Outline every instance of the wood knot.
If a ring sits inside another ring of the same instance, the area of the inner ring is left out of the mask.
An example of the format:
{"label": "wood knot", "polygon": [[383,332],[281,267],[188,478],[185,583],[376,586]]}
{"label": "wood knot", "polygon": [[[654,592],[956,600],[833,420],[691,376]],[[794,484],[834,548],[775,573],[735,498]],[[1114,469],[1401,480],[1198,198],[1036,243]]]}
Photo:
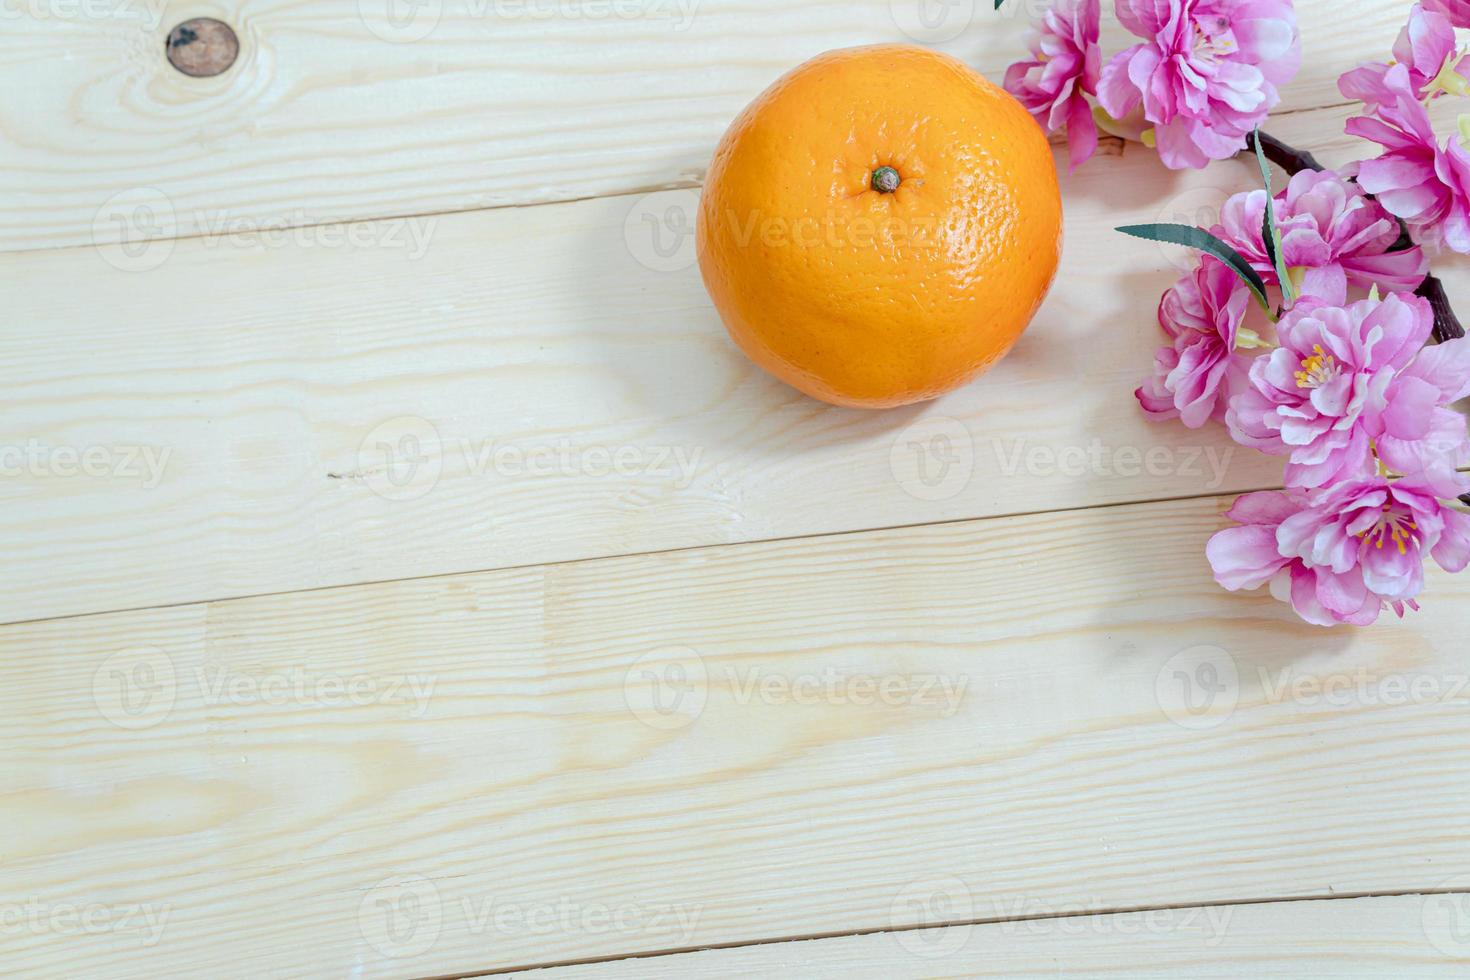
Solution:
{"label": "wood knot", "polygon": [[181,23],[173,28],[166,40],[166,54],[169,61],[177,70],[192,77],[209,77],[221,74],[235,62],[239,52],[239,41],[233,29],[221,21],[211,18],[196,18]]}

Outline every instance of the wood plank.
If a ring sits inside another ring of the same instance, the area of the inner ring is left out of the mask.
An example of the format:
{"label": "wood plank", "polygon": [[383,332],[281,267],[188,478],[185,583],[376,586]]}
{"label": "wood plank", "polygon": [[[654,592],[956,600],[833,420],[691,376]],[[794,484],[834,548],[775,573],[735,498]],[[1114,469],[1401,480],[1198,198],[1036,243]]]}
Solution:
{"label": "wood plank", "polygon": [[[651,248],[644,217],[692,213],[695,191],[356,225],[359,235],[252,236],[160,243],[161,254],[56,250],[0,255],[0,304],[11,316],[0,338],[0,453],[3,532],[11,554],[0,577],[0,621],[742,541],[1263,487],[1279,480],[1279,463],[1233,446],[1218,426],[1199,433],[1144,421],[1131,395],[1161,338],[1153,308],[1187,256],[1116,235],[1117,224],[1164,219],[1210,222],[1229,192],[1258,185],[1253,162],[1232,160],[1201,173],[1168,174],[1148,152],[1125,152],[1066,180],[1067,238],[1060,282],[1020,346],[985,379],[930,405],[879,414],[839,410],[806,399],[754,369],[728,341],[701,285],[689,241],[666,260]],[[1280,134],[1344,160],[1343,110],[1282,116]],[[1470,283],[1464,259],[1438,262],[1454,294]],[[90,476],[78,458],[96,453]]]}
{"label": "wood plank", "polygon": [[641,980],[787,976],[897,980],[952,976],[1017,978],[1100,977],[1237,980],[1243,976],[1304,980],[1308,978],[1463,977],[1470,966],[1470,944],[1451,937],[1446,921],[1466,895],[1414,895],[1405,896],[1169,909],[1008,922],[763,945],[529,971],[509,975],[527,980]]}
{"label": "wood plank", "polygon": [[[1018,351],[982,382],[930,406],[879,415],[833,410],[801,398],[755,371],[727,342],[691,265],[661,264],[626,233],[647,203],[630,198],[371,226],[367,241],[253,237],[179,242],[156,269],[116,268],[89,250],[8,256],[0,296],[17,324],[0,342],[9,400],[0,410],[5,494],[22,505],[0,515],[17,560],[6,565],[0,619],[11,620],[698,545],[972,517],[1270,485],[1280,468],[1254,453],[1237,452],[1218,429],[1199,434],[1143,422],[1129,395],[1158,339],[1151,308],[1182,256],[1119,240],[1111,227],[1132,220],[1207,220],[1229,191],[1252,185],[1249,163],[1222,164],[1203,174],[1168,176],[1146,154],[1130,154],[1069,181],[1068,251],[1060,284]],[[1344,160],[1348,146],[1340,112],[1283,116],[1278,131]],[[1440,260],[1453,291],[1469,280],[1461,259]],[[53,452],[101,455],[93,477]],[[606,472],[615,453],[632,454],[624,472]]]}
{"label": "wood plank", "polygon": [[[0,130],[6,145],[0,164],[0,250],[84,244],[115,233],[114,219],[135,221],[132,234],[200,235],[228,220],[270,227],[541,202],[694,184],[724,128],[744,104],[785,70],[828,48],[888,41],[931,40],[997,79],[1020,54],[1035,0],[1013,0],[998,14],[983,0],[851,0],[793,4],[782,0],[307,0],[206,0],[179,14],[158,0],[11,3],[0,38]],[[1338,104],[1337,75],[1362,59],[1387,57],[1408,5],[1390,0],[1297,0],[1308,52],[1300,78],[1284,92],[1283,110]],[[236,67],[216,78],[193,79],[176,72],[164,59],[164,38],[177,19],[210,15],[233,24],[243,43]],[[1108,13],[1107,50],[1121,50],[1126,34]]]}
{"label": "wood plank", "polygon": [[1463,640],[1470,628],[1470,578],[1431,574],[1425,614],[1356,631],[1307,628],[1271,598],[1227,595],[1211,583],[1201,550],[1227,500],[1211,498],[577,563],[25,624],[0,628],[0,871],[7,893],[46,909],[150,909],[164,927],[151,946],[141,918],[125,929],[0,929],[0,959],[48,975],[191,977],[249,965],[260,976],[427,977],[712,945],[792,938],[1075,908],[1087,911],[1448,888],[1470,874],[1470,725]]}

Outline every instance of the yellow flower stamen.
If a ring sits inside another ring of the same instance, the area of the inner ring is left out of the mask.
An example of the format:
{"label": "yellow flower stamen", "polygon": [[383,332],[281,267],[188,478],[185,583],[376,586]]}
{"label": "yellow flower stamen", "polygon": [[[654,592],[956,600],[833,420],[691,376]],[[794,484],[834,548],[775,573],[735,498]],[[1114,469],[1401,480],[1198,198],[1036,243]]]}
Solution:
{"label": "yellow flower stamen", "polygon": [[1376,549],[1382,549],[1386,538],[1394,543],[1400,555],[1407,554],[1408,545],[1414,542],[1414,535],[1410,532],[1418,530],[1416,523],[1406,515],[1394,512],[1392,503],[1384,503],[1383,514],[1375,525],[1357,536],[1361,539],[1372,540]]}
{"label": "yellow flower stamen", "polygon": [[1301,360],[1301,369],[1294,374],[1298,388],[1317,388],[1338,376],[1339,368],[1334,356],[1325,352],[1319,343],[1313,347],[1315,353]]}

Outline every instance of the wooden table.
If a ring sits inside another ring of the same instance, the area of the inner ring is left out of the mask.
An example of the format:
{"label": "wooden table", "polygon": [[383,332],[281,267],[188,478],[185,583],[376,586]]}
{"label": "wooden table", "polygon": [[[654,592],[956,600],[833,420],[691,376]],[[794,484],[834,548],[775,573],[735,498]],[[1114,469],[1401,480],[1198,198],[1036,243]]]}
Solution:
{"label": "wooden table", "polygon": [[[1463,976],[1470,961],[1470,584],[1433,573],[1424,613],[1361,630],[1307,628],[1269,597],[1228,595],[1212,583],[1202,550],[1234,493],[1279,484],[1279,463],[1232,447],[1221,431],[1148,425],[1131,396],[1159,340],[1152,309],[1186,257],[1111,232],[1137,220],[1209,221],[1229,193],[1257,185],[1248,160],[1178,175],[1141,148],[1106,142],[1095,163],[1065,180],[1067,251],[1060,282],[1020,347],[983,381],[928,405],[879,414],[833,409],[803,398],[755,369],[728,342],[698,280],[690,234],[702,168],[725,125],[747,100],[789,67],[827,48],[912,37],[961,56],[995,79],[1018,54],[1030,4],[695,0],[129,0],[9,0],[0,23],[0,501],[6,550],[0,608],[0,966],[8,977],[457,977],[554,965],[547,977],[792,975]],[[1336,76],[1387,51],[1409,6],[1387,0],[1298,0],[1308,57],[1270,129],[1338,163],[1352,158]],[[239,59],[221,75],[190,78],[169,65],[163,39],[191,17],[218,18],[238,35]],[[1466,261],[1439,262],[1452,293],[1470,287]]]}

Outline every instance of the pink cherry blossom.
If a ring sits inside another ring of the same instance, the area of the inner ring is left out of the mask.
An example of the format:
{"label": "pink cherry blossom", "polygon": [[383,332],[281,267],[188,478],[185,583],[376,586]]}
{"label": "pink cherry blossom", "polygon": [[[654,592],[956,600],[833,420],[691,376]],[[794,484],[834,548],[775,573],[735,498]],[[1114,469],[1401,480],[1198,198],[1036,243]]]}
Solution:
{"label": "pink cherry blossom", "polygon": [[[1449,87],[1463,88],[1470,79],[1470,57],[1464,57],[1457,48],[1454,28],[1449,19],[1443,15],[1416,4],[1411,11],[1409,21],[1393,47],[1394,62],[1406,66],[1412,92],[1418,101],[1445,94]],[[1394,102],[1397,98],[1385,83],[1390,64],[1372,63],[1346,73],[1339,79],[1339,89],[1346,98],[1363,101],[1371,113],[1381,104]]]}
{"label": "pink cherry blossom", "polygon": [[1470,255],[1470,152],[1453,139],[1439,146],[1426,108],[1415,96],[1406,65],[1395,65],[1384,76],[1384,87],[1394,98],[1379,105],[1375,114],[1348,119],[1347,133],[1379,143],[1385,150],[1378,158],[1360,163],[1357,179],[1363,189],[1376,197],[1389,212],[1403,219],[1417,242],[1437,247],[1442,246]]}
{"label": "pink cherry blossom", "polygon": [[1225,421],[1236,441],[1267,453],[1288,456],[1285,474],[1287,485],[1312,488],[1374,473],[1373,441],[1381,436],[1413,443],[1428,436],[1416,414],[1437,406],[1442,387],[1456,387],[1459,358],[1432,373],[1438,381],[1399,379],[1429,337],[1433,324],[1433,311],[1426,299],[1406,294],[1392,294],[1381,300],[1367,299],[1345,307],[1327,305],[1311,297],[1302,301],[1276,325],[1280,346],[1251,364],[1248,387],[1230,402]]}
{"label": "pink cherry blossom", "polygon": [[[1274,212],[1281,235],[1283,256],[1287,267],[1305,269],[1300,291],[1335,306],[1346,302],[1348,285],[1369,289],[1375,284],[1387,291],[1414,291],[1428,273],[1428,259],[1419,247],[1389,253],[1401,235],[1398,222],[1359,188],[1334,172],[1305,170],[1293,176],[1284,192],[1276,197]],[[1222,209],[1221,222],[1211,232],[1234,247],[1268,282],[1276,283],[1276,271],[1264,248],[1263,233],[1266,191],[1258,190],[1232,196]]]}
{"label": "pink cherry blossom", "polygon": [[1458,572],[1470,564],[1470,516],[1443,505],[1439,498],[1467,486],[1462,478],[1446,483],[1413,478],[1392,482],[1378,475],[1345,482],[1309,495],[1298,491],[1250,493],[1239,498],[1226,516],[1241,525],[1215,533],[1205,549],[1217,582],[1232,592],[1269,584],[1274,597],[1290,603],[1301,618],[1316,625],[1372,624],[1387,604],[1402,617],[1405,607],[1417,609],[1416,599],[1423,589],[1423,561],[1428,555],[1447,571]]}
{"label": "pink cherry blossom", "polygon": [[1086,96],[1096,94],[1101,58],[1098,43],[1100,27],[1100,0],[1056,0],[1055,5],[1044,14],[1039,31],[1031,37],[1029,44],[1033,59],[1010,65],[1004,80],[1004,87],[1019,100],[1050,134],[1066,129],[1069,141],[1071,167],[1073,171],[1092,156],[1097,147],[1098,135],[1092,107]]}
{"label": "pink cherry blossom", "polygon": [[1159,323],[1172,342],[1155,353],[1154,373],[1135,393],[1146,415],[1154,421],[1177,418],[1188,428],[1199,428],[1212,419],[1223,418],[1228,398],[1245,387],[1249,360],[1235,352],[1238,333],[1251,302],[1249,290],[1227,265],[1208,255],[1194,273],[1184,277],[1163,296],[1158,313]]}
{"label": "pink cherry blossom", "polygon": [[1415,599],[1423,589],[1423,561],[1430,556],[1447,571],[1458,572],[1470,564],[1470,515],[1442,506],[1439,493],[1465,489],[1465,480],[1456,478],[1448,487],[1417,477],[1394,481],[1378,476],[1345,482],[1309,496],[1309,507],[1283,520],[1276,533],[1278,548],[1283,554],[1341,575],[1360,568],[1366,590],[1394,603]]}
{"label": "pink cherry blossom", "polygon": [[1456,28],[1470,28],[1470,0],[1423,0],[1423,4],[1426,9],[1445,15]]}
{"label": "pink cherry blossom", "polygon": [[1117,15],[1125,28],[1145,40],[1115,56],[1103,69],[1097,93],[1103,108],[1115,119],[1125,119],[1141,105],[1145,119],[1154,125],[1154,137],[1162,161],[1172,169],[1203,168],[1209,161],[1232,157],[1245,146],[1245,139],[1279,101],[1278,87],[1293,79],[1301,63],[1301,44],[1292,0],[1116,0]]}
{"label": "pink cherry blossom", "polygon": [[1470,462],[1470,440],[1464,416],[1447,406],[1470,394],[1470,339],[1459,338],[1423,348],[1396,377],[1388,390],[1382,417],[1382,431],[1374,440],[1377,456],[1393,471],[1444,481],[1452,479],[1457,468]]}
{"label": "pink cherry blossom", "polygon": [[1250,590],[1269,584],[1271,594],[1280,601],[1289,602],[1300,617],[1312,625],[1327,626],[1343,623],[1366,625],[1376,622],[1384,601],[1368,591],[1360,568],[1354,567],[1342,573],[1310,565],[1304,560],[1282,552],[1277,539],[1280,525],[1307,509],[1306,496],[1297,492],[1264,491],[1242,495],[1225,515],[1240,525],[1213,534],[1206,546],[1206,555],[1218,584],[1230,591]]}

